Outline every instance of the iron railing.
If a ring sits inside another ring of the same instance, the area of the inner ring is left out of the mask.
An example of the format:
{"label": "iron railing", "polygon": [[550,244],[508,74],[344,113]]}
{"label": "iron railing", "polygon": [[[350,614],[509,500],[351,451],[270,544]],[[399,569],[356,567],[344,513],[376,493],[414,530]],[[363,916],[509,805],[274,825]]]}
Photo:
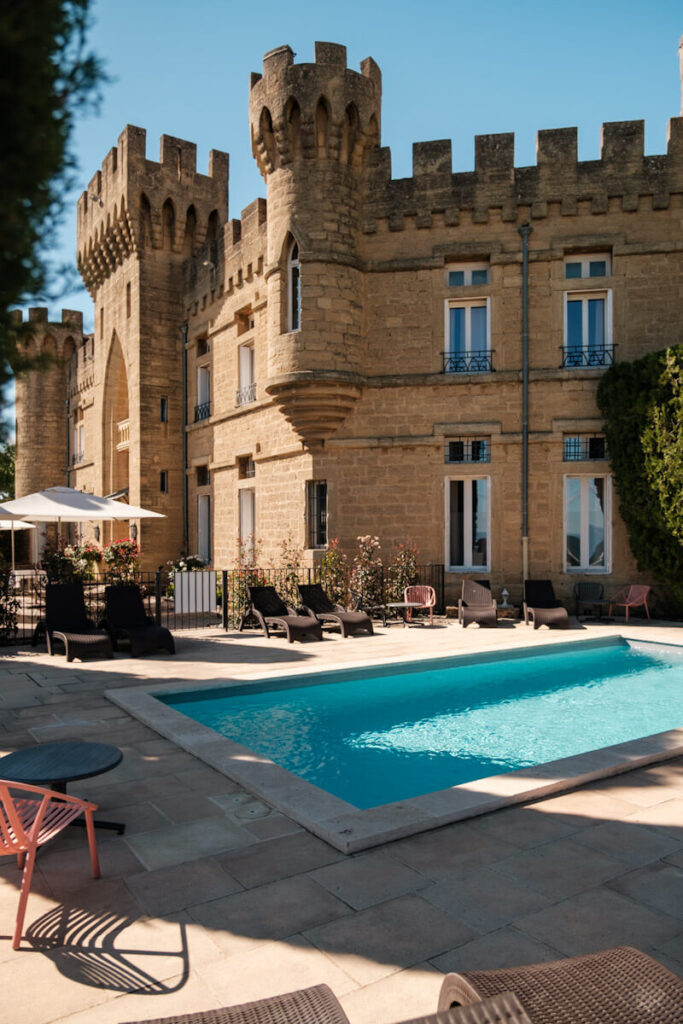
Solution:
{"label": "iron railing", "polygon": [[600,436],[573,436],[564,438],[563,445],[563,461],[601,461],[609,458],[605,438]]}
{"label": "iron railing", "polygon": [[208,401],[195,405],[194,411],[194,423],[208,418],[210,415],[211,403]]}
{"label": "iron railing", "polygon": [[[221,626],[227,630],[239,627],[249,608],[248,585],[272,585],[286,603],[296,608],[300,605],[297,584],[321,583],[332,600],[349,606],[357,599],[368,607],[403,598],[403,585],[418,583],[432,586],[436,590],[436,612],[444,612],[444,565],[430,564],[418,566],[409,581],[402,579],[389,567],[379,566],[360,580],[354,580],[350,570],[340,575],[327,574],[320,567],[280,568],[263,568],[251,566],[226,570],[200,570],[184,574],[182,602],[175,592],[175,578],[172,571],[138,572],[128,575],[125,582],[134,582],[140,586],[147,613],[155,623],[176,631]],[[45,591],[48,580],[43,571],[24,574],[0,573],[0,643],[44,642]],[[96,625],[105,617],[105,586],[123,582],[120,575],[106,574],[95,579],[82,581],[87,613]],[[254,619],[245,621],[245,627],[256,625]]]}
{"label": "iron railing", "polygon": [[255,401],[255,390],[256,386],[255,381],[251,383],[243,386],[236,390],[235,405],[238,407]]}
{"label": "iron railing", "polygon": [[491,461],[490,439],[484,438],[478,439],[470,438],[446,441],[445,450],[445,463],[487,463]]}
{"label": "iron railing", "polygon": [[561,348],[562,354],[561,368],[599,367],[604,366],[611,366],[614,362],[615,345],[592,348],[573,346]]}
{"label": "iron railing", "polygon": [[443,362],[443,373],[480,373],[493,371],[492,358],[494,350],[490,349],[476,352],[464,353],[442,352]]}

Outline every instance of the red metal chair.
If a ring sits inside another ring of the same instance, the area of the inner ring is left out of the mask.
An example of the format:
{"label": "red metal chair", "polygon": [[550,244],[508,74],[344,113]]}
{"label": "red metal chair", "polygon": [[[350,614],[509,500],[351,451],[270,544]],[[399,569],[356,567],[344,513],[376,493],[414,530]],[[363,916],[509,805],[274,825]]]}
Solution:
{"label": "red metal chair", "polygon": [[632,585],[622,590],[610,603],[608,615],[611,616],[613,607],[619,607],[623,606],[625,610],[625,619],[628,624],[629,618],[629,612],[631,608],[644,606],[649,621],[650,615],[647,603],[647,596],[652,587],[644,585]]}
{"label": "red metal chair", "polygon": [[82,799],[40,787],[0,780],[0,856],[17,856],[18,866],[23,872],[18,909],[12,944],[12,949],[17,949],[20,944],[27,902],[38,848],[52,839],[82,814],[84,814],[94,878],[101,877],[95,836],[93,814],[98,806]]}
{"label": "red metal chair", "polygon": [[[433,625],[433,612],[436,601],[436,595],[433,587],[425,585],[414,585],[405,588],[404,593],[404,601],[418,603],[420,608],[424,608],[429,610],[430,618],[430,625]],[[411,621],[413,609],[406,609],[406,620]]]}

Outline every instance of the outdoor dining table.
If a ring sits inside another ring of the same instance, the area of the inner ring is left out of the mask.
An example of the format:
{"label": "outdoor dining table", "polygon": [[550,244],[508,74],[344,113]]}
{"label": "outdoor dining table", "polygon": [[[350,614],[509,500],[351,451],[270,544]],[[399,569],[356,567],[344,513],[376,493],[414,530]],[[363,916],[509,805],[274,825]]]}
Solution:
{"label": "outdoor dining table", "polygon": [[424,604],[417,602],[389,602],[382,605],[375,606],[374,610],[378,612],[382,618],[384,627],[386,625],[387,611],[392,610],[397,612],[403,621],[404,627],[409,627],[409,621],[408,614],[409,610],[423,608]]}
{"label": "outdoor dining table", "polygon": [[[92,777],[110,771],[120,763],[123,756],[121,750],[113,745],[79,740],[48,743],[22,748],[0,758],[0,778],[8,781],[46,787],[60,793],[66,793],[67,784],[78,780]],[[116,831],[121,835],[125,830],[125,824],[105,821],[95,819],[95,827]],[[74,825],[84,825],[84,819],[76,819]]]}

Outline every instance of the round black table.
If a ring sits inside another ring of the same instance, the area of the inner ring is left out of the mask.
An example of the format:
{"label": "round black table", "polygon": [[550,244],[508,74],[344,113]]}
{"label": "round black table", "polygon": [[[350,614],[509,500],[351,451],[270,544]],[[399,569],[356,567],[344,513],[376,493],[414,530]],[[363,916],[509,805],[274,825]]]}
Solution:
{"label": "round black table", "polygon": [[[122,760],[122,752],[115,746],[101,743],[81,741],[64,741],[23,748],[0,758],[0,778],[19,783],[41,786],[66,794],[67,783],[102,774],[116,767]],[[117,830],[121,835],[125,829],[124,824],[95,820],[96,827]]]}

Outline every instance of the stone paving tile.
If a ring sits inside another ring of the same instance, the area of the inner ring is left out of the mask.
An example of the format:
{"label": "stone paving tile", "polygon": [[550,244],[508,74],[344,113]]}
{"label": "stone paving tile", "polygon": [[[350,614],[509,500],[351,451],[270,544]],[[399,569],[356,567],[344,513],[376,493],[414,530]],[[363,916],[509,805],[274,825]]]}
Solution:
{"label": "stone paving tile", "polygon": [[552,899],[557,900],[597,885],[621,873],[624,869],[622,861],[595,851],[588,857],[586,847],[569,838],[554,841],[509,857],[494,865],[494,869],[507,879],[535,890]]}
{"label": "stone paving tile", "polygon": [[239,792],[241,788],[237,783],[207,766],[195,761],[193,766],[176,772],[175,777],[185,786],[192,790],[208,796]]}
{"label": "stone paving tile", "polygon": [[614,879],[607,886],[614,891],[678,918],[683,919],[683,869],[667,863],[654,863]]}
{"label": "stone paving tile", "polygon": [[[264,941],[231,956],[199,967],[198,971],[219,997],[219,1005],[231,1005],[289,992],[295,987],[301,988],[322,983],[329,985],[339,998],[356,987],[356,982],[339,966],[302,936],[298,935],[282,941]],[[296,986],[291,982],[296,977]]]}
{"label": "stone paving tile", "polygon": [[509,880],[493,870],[483,867],[431,885],[420,892],[421,897],[479,932],[492,931],[512,922],[517,918],[527,915],[550,905],[550,901],[536,890],[517,883],[511,884]]}
{"label": "stone paving tile", "polygon": [[225,812],[211,800],[196,793],[184,792],[153,799],[153,806],[166,820],[176,823],[188,823],[209,817],[225,817]]}
{"label": "stone paving tile", "polygon": [[249,845],[254,839],[238,826],[224,819],[212,817],[190,824],[175,825],[125,838],[135,854],[148,870],[175,865],[207,856],[225,852],[236,847]]}
{"label": "stone paving tile", "polygon": [[539,941],[511,926],[507,926],[477,937],[431,960],[432,964],[445,973],[471,970],[492,969],[544,962],[561,959],[563,955],[559,950],[548,944]]}
{"label": "stone paving tile", "polygon": [[258,940],[283,938],[334,920],[349,913],[349,909],[320,886],[308,878],[301,876],[276,882],[188,908],[191,918],[206,927],[214,929],[216,944],[230,952],[244,948]]}
{"label": "stone paving tile", "polygon": [[92,986],[75,984],[71,978],[63,974],[54,962],[55,956],[39,956],[15,953],[11,960],[0,962],[0,989],[2,993],[3,1013],[12,1014],[4,1018],[8,1024],[24,1021],[34,1024],[48,1024],[60,1018],[69,1020],[75,1012],[102,1002],[108,996]]}
{"label": "stone paving tile", "polygon": [[427,878],[438,880],[454,875],[470,866],[498,861],[520,850],[518,846],[505,840],[492,838],[468,823],[458,823],[438,830],[392,843],[387,848],[392,855]]}
{"label": "stone paving tile", "polygon": [[664,963],[671,970],[683,978],[683,930],[668,940],[657,944],[650,949],[646,950],[650,955]]}
{"label": "stone paving tile", "polygon": [[636,813],[631,815],[627,820],[642,824],[648,825],[672,835],[674,839],[680,840],[683,835],[683,798],[666,800],[658,804],[642,808]]}
{"label": "stone paving tile", "polygon": [[271,811],[267,817],[250,820],[246,820],[242,822],[243,827],[257,838],[265,840],[303,831],[303,827],[277,811]]}
{"label": "stone paving tile", "polygon": [[523,848],[558,839],[575,834],[581,830],[581,824],[568,822],[546,814],[535,804],[512,807],[471,819],[468,823],[472,828],[481,830],[493,838],[499,838]]}
{"label": "stone paving tile", "polygon": [[603,887],[578,894],[537,913],[516,921],[516,927],[532,937],[556,948],[565,956],[579,955],[624,944],[644,949],[671,939],[680,932],[680,920],[645,906]]}
{"label": "stone paving tile", "polygon": [[589,789],[581,788],[537,801],[532,806],[543,814],[568,825],[574,825],[579,829],[618,819],[622,820],[636,809],[635,805],[613,795]]}
{"label": "stone paving tile", "polygon": [[220,864],[246,888],[254,887],[303,873],[343,859],[344,855],[320,839],[306,832],[301,832],[268,841],[263,841],[248,849],[234,851],[220,858]]}
{"label": "stone paving tile", "polygon": [[632,866],[642,866],[683,849],[683,835],[679,842],[671,836],[652,828],[616,821],[578,832],[572,837],[576,842],[589,848],[607,854]]}
{"label": "stone paving tile", "polygon": [[362,985],[371,983],[400,969],[420,963],[472,938],[475,934],[472,929],[448,916],[418,896],[407,895],[358,912],[343,919],[308,930],[305,936]]}
{"label": "stone paving tile", "polygon": [[679,849],[676,853],[671,854],[666,857],[665,860],[668,863],[673,864],[679,868],[683,868],[683,849]]}
{"label": "stone paving tile", "polygon": [[[83,888],[84,883],[91,875],[91,865],[85,832],[81,833],[79,845],[66,848],[60,843],[50,844],[42,849],[40,855],[40,868],[54,894],[60,896]],[[112,838],[107,842],[100,842],[98,836],[98,850],[102,879],[125,878],[140,871],[142,865],[123,838],[117,836]]]}
{"label": "stone paving tile", "polygon": [[383,1024],[433,1013],[437,1010],[439,992],[443,981],[443,974],[428,963],[424,963],[407,970],[403,970],[344,995],[335,990],[345,1012],[353,1024]]}
{"label": "stone paving tile", "polygon": [[337,863],[312,871],[309,876],[357,911],[399,896],[429,887],[431,883],[424,877],[383,851],[375,851],[342,859]]}
{"label": "stone paving tile", "polygon": [[242,889],[240,883],[223,869],[216,858],[206,858],[177,866],[150,871],[129,872],[125,879],[126,883],[147,913],[163,916],[183,909],[190,904],[201,903],[227,896]]}

